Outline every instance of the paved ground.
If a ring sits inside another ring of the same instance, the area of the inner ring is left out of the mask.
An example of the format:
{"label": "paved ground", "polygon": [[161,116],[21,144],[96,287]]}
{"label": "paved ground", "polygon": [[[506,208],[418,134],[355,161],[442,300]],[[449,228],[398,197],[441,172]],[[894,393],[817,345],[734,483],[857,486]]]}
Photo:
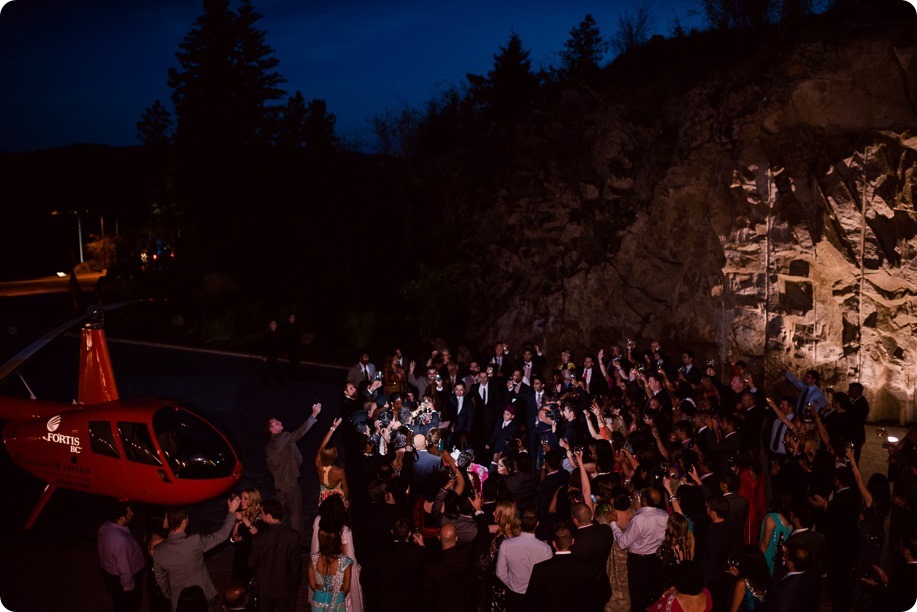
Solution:
{"label": "paved ground", "polygon": [[[250,358],[172,350],[111,342],[111,350],[121,395],[183,398],[217,418],[237,440],[246,468],[243,485],[257,486],[268,497],[274,493],[263,459],[263,440],[257,432],[263,418],[276,415],[292,428],[302,422],[312,402],[318,399],[325,405],[317,432],[308,434],[302,446],[305,460],[303,491],[306,499],[317,499],[318,483],[308,466],[323,432],[339,408],[341,385],[345,374],[341,369],[305,365],[301,370],[307,382],[290,384],[284,389],[260,386],[261,362]],[[110,499],[75,492],[57,491],[30,533],[19,529],[41,490],[42,484],[12,465],[6,453],[0,449],[0,471],[4,492],[0,513],[5,535],[0,541],[0,609],[22,612],[110,610],[110,602],[105,592],[95,550],[95,531],[103,519]],[[40,397],[69,401],[75,394],[77,342],[73,339],[61,338],[26,368],[27,380]],[[870,426],[861,459],[862,471],[867,478],[874,472],[885,472],[887,456],[875,426]],[[217,500],[192,507],[192,524],[204,532],[219,524],[225,512],[225,501]],[[219,588],[229,583],[233,550],[227,545],[221,545],[206,559],[215,583]],[[4,395],[22,394],[21,386],[10,380],[0,391]],[[903,436],[904,428],[886,427],[888,435]],[[141,507],[137,527],[142,530],[142,518],[150,509]],[[298,610],[310,609],[302,596]]]}

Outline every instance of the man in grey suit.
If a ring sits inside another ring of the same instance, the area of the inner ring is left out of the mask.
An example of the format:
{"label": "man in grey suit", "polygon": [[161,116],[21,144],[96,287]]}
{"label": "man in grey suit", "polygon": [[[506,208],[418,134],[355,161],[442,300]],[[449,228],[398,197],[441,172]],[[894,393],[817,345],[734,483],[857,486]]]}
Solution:
{"label": "man in grey suit", "polygon": [[371,384],[376,375],[376,366],[370,362],[369,354],[364,352],[360,356],[359,361],[349,369],[346,381],[351,383],[358,389],[361,382],[366,381],[367,385]]}
{"label": "man in grey suit", "polygon": [[228,513],[219,530],[208,534],[187,534],[188,514],[186,508],[169,511],[166,516],[169,529],[168,538],[153,549],[153,567],[155,578],[163,594],[171,600],[172,610],[176,610],[179,597],[183,589],[192,586],[200,586],[210,601],[219,593],[212,582],[204,562],[204,553],[227,539],[235,522],[235,513],[241,503],[239,496],[234,496],[228,502]]}
{"label": "man in grey suit", "polygon": [[300,479],[302,460],[302,456],[296,444],[312,427],[317,421],[317,417],[321,410],[321,403],[316,403],[312,407],[310,416],[301,426],[292,432],[283,432],[283,423],[274,417],[265,422],[264,430],[268,438],[265,450],[267,466],[273,478],[277,498],[281,504],[285,518],[284,523],[297,531],[304,537],[305,525]]}

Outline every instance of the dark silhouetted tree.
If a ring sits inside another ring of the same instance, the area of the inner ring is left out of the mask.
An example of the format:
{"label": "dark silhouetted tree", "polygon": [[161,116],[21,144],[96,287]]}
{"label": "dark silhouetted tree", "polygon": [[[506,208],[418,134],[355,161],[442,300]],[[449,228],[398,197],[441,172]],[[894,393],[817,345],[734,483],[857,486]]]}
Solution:
{"label": "dark silhouetted tree", "polygon": [[562,71],[569,78],[590,82],[599,73],[601,60],[608,48],[608,43],[603,39],[600,29],[591,14],[587,14],[577,27],[573,28],[570,32],[570,37],[564,44],[565,50],[561,52],[562,66]]}
{"label": "dark silhouetted tree", "polygon": [[769,22],[773,7],[773,0],[703,0],[702,4],[705,15],[710,26],[716,29],[732,29],[759,26]]}
{"label": "dark silhouetted tree", "polygon": [[285,79],[274,70],[279,62],[270,55],[274,52],[265,41],[265,34],[254,26],[261,16],[253,9],[250,0],[242,0],[238,13],[230,10],[228,0],[204,0],[204,11],[179,46],[180,50],[176,55],[181,68],[168,70],[168,79],[177,121],[176,141],[180,146],[221,150],[238,146],[265,144],[271,141],[275,117],[270,103],[285,95],[279,86]]}
{"label": "dark silhouetted tree", "polygon": [[494,55],[494,66],[485,77],[468,73],[467,77],[471,85],[471,93],[482,108],[484,116],[498,127],[506,127],[530,108],[537,86],[537,79],[531,68],[530,52],[523,48],[520,36],[513,31],[506,46],[500,47],[499,53]]}
{"label": "dark silhouetted tree", "polygon": [[313,99],[307,104],[305,117],[304,130],[306,147],[310,152],[318,154],[326,154],[331,152],[335,149],[337,140],[335,134],[336,115],[328,112],[325,100],[321,99]]}
{"label": "dark silhouetted tree", "polygon": [[146,147],[163,147],[169,145],[172,140],[172,129],[174,124],[171,113],[166,108],[160,100],[156,100],[152,105],[146,108],[140,120],[135,124],[138,131],[138,138]]}
{"label": "dark silhouetted tree", "polygon": [[651,37],[655,24],[655,17],[647,6],[641,5],[633,12],[628,12],[620,16],[615,34],[610,42],[611,48],[619,55],[623,54],[632,49],[645,45]]}
{"label": "dark silhouetted tree", "polygon": [[281,113],[276,141],[278,146],[285,149],[304,149],[306,145],[306,133],[305,129],[307,110],[304,98],[300,91],[296,91],[288,100]]}

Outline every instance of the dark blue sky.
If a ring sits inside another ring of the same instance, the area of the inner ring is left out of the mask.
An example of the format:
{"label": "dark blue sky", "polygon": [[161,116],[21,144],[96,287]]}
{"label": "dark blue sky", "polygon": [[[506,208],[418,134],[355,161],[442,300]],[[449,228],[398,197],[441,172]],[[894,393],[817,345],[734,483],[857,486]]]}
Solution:
{"label": "dark blue sky", "polygon": [[[338,133],[345,138],[370,140],[369,119],[385,109],[419,104],[433,96],[442,85],[462,81],[467,72],[486,73],[492,65],[494,54],[514,30],[520,36],[536,67],[559,63],[558,55],[570,31],[590,12],[607,38],[614,33],[620,16],[637,5],[623,0],[592,2],[577,0],[338,0],[330,3],[307,0],[255,0],[254,5],[264,16],[259,23],[280,62],[278,70],[288,81],[284,87],[289,93],[300,90],[307,99],[324,98],[337,119]],[[166,70],[174,65],[178,46],[204,8],[201,0],[12,0],[0,9],[0,151],[26,151],[80,142],[119,145],[137,145],[135,124],[145,108],[158,98],[170,106]],[[697,0],[657,0],[647,2],[659,33],[669,35],[676,15],[686,27],[702,25]]]}

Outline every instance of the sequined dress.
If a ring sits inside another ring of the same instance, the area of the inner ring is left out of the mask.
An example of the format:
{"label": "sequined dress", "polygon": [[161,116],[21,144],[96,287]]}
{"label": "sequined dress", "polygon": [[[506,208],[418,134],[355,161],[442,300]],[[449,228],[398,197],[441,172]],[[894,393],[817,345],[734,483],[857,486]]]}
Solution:
{"label": "sequined dress", "polygon": [[354,561],[346,555],[338,555],[338,571],[332,575],[324,575],[318,571],[318,564],[320,553],[311,554],[313,571],[316,583],[321,584],[321,589],[313,591],[312,600],[312,612],[345,612],[346,608],[345,601],[345,595],[342,591],[345,571]]}

